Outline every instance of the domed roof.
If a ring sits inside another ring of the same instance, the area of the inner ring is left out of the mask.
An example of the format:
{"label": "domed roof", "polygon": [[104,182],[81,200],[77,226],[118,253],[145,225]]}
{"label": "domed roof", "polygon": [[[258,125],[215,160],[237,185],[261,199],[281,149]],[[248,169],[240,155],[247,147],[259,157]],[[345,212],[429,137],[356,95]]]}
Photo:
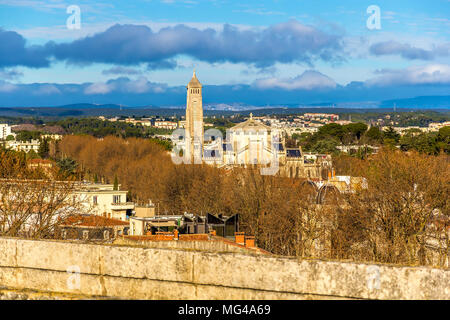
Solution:
{"label": "domed roof", "polygon": [[196,74],[194,69],[192,80],[191,78],[190,82],[188,84],[188,88],[201,88],[202,86],[198,79],[197,80]]}

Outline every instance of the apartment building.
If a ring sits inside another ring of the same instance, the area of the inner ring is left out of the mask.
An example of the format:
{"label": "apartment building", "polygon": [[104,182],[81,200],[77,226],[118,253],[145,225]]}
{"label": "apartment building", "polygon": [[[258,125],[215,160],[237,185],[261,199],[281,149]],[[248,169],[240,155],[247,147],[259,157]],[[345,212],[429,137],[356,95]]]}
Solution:
{"label": "apartment building", "polygon": [[118,190],[114,190],[114,185],[110,184],[81,183],[73,193],[74,201],[78,200],[83,204],[90,214],[125,221],[134,213],[135,205],[133,202],[127,202],[127,190],[120,190],[120,184]]}
{"label": "apartment building", "polygon": [[32,140],[30,141],[6,141],[5,144],[5,148],[14,150],[15,151],[23,151],[27,153],[33,150],[34,152],[38,152],[40,144],[40,140]]}
{"label": "apartment building", "polygon": [[0,124],[0,138],[1,140],[5,140],[8,135],[11,135],[11,126],[10,126],[7,124]]}
{"label": "apartment building", "polygon": [[175,129],[178,127],[178,123],[174,121],[154,121],[153,126],[157,128],[164,129],[174,130]]}

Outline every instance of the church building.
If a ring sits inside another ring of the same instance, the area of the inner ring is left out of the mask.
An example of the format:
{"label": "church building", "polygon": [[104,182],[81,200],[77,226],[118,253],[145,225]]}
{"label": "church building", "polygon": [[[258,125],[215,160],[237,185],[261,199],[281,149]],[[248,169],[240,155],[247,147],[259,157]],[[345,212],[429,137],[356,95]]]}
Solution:
{"label": "church building", "polygon": [[194,71],[193,76],[187,86],[186,120],[185,129],[185,157],[190,160],[191,165],[205,163],[221,168],[229,168],[241,166],[277,167],[277,174],[285,177],[319,179],[326,175],[327,168],[326,161],[322,162],[320,156],[316,161],[312,162],[305,159],[301,148],[285,148],[285,136],[280,130],[266,125],[254,119],[251,113],[249,119],[227,130],[226,137],[222,137],[219,131],[215,129],[204,131],[202,100],[202,86]]}

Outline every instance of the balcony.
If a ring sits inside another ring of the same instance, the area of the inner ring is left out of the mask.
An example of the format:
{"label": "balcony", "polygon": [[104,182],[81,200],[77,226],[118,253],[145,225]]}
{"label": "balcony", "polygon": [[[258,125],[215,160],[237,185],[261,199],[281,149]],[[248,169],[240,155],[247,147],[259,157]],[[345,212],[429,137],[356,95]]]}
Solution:
{"label": "balcony", "polygon": [[111,209],[114,210],[131,210],[135,208],[135,206],[134,202],[122,202],[118,203],[111,203]]}

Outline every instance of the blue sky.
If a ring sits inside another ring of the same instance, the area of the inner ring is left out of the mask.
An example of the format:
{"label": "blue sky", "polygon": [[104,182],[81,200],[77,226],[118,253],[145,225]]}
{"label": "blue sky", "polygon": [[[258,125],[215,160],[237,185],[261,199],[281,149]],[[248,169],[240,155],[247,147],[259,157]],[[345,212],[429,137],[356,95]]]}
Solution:
{"label": "blue sky", "polygon": [[[206,103],[308,103],[324,101],[358,101],[413,97],[417,95],[442,95],[450,93],[450,0],[411,1],[312,0],[151,0],[129,1],[0,0],[0,106],[23,105],[51,105],[80,102],[119,103],[132,105],[169,104],[183,103],[184,95],[182,88],[189,80],[195,67],[201,82],[218,95],[205,94]],[[65,22],[70,15],[65,11],[69,5],[79,5],[81,12],[81,29],[69,30]],[[378,5],[381,13],[381,29],[369,30],[365,24],[370,15],[366,10],[371,5]]]}

